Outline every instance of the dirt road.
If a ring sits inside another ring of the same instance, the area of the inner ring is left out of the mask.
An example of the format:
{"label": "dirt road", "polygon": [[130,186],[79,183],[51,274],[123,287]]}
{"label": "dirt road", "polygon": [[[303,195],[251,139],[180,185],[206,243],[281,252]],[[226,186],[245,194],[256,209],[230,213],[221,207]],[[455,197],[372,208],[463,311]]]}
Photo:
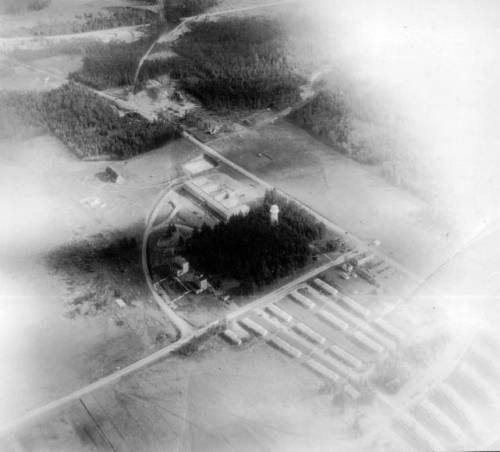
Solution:
{"label": "dirt road", "polygon": [[30,49],[32,50],[45,47],[48,44],[55,44],[63,41],[80,40],[98,40],[104,42],[109,42],[115,40],[130,42],[136,40],[144,34],[141,30],[144,26],[125,26],[101,30],[78,33],[39,37],[22,37],[0,38],[0,53],[5,53],[13,51],[17,49]]}
{"label": "dirt road", "polygon": [[[154,288],[150,273],[148,255],[147,255],[149,236],[152,231],[154,221],[159,210],[165,198],[172,189],[184,181],[185,177],[180,177],[171,181],[165,189],[161,193],[157,200],[152,207],[146,219],[142,245],[142,266],[146,282],[154,299],[161,310],[173,324],[177,330],[181,339],[188,336],[192,333],[193,328],[169,306],[155,288]],[[167,295],[163,291],[163,296]]]}
{"label": "dirt road", "polygon": [[[76,401],[82,397],[121,379],[122,378],[150,365],[169,355],[194,339],[203,335],[220,322],[231,320],[243,314],[248,311],[273,302],[282,297],[288,292],[292,291],[294,287],[303,282],[314,277],[335,265],[345,257],[343,255],[336,260],[315,268],[300,276],[294,280],[287,284],[243,307],[234,311],[223,318],[193,332],[192,327],[186,328],[182,326],[182,321],[175,320],[177,326],[182,333],[181,338],[176,342],[114,373],[100,379],[70,394],[38,408],[30,411],[21,417],[0,427],[0,433],[6,432],[32,420],[61,408],[72,402]],[[178,316],[173,311],[172,322]],[[148,218],[154,219],[154,215]]]}
{"label": "dirt road", "polygon": [[186,131],[181,132],[187,139],[201,148],[202,150],[216,159],[223,162],[230,167],[240,173],[267,189],[277,188],[278,192],[302,206],[319,221],[324,223],[329,228],[352,243],[359,251],[370,251],[396,268],[413,281],[419,284],[423,284],[424,279],[415,274],[393,259],[383,253],[379,250],[371,246],[340,226],[334,223],[310,207],[279,188],[275,187],[236,164],[209,146],[203,143]]}
{"label": "dirt road", "polygon": [[282,1],[266,3],[245,7],[201,14],[184,18],[182,20],[176,27],[164,34],[160,34],[156,40],[151,45],[146,52],[141,58],[134,76],[133,86],[136,86],[138,77],[141,69],[144,63],[147,59],[158,42],[165,43],[172,42],[188,30],[188,24],[194,22],[212,17],[259,9],[293,3],[297,3],[297,0],[282,0]]}

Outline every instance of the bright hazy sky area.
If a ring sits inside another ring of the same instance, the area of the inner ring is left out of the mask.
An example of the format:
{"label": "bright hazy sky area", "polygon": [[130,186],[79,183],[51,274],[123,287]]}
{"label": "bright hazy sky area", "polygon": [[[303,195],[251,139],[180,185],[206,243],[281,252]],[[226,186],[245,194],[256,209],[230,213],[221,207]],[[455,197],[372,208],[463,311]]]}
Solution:
{"label": "bright hazy sky area", "polygon": [[426,152],[431,153],[445,190],[442,204],[459,213],[459,221],[476,223],[494,218],[499,212],[500,174],[500,98],[499,94],[500,72],[500,2],[493,0],[356,0],[352,1],[326,0],[315,2],[320,17],[332,24],[336,29],[332,50],[334,55],[340,55],[350,63],[354,75],[390,93],[397,101],[413,132],[421,139]]}

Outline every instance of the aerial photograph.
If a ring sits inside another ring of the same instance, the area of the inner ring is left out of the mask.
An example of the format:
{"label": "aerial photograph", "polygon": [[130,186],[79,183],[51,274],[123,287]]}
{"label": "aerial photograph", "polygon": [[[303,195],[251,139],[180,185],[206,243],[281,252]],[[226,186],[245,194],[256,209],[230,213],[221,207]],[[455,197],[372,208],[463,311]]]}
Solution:
{"label": "aerial photograph", "polygon": [[500,3],[496,0],[0,0],[0,452],[319,452],[500,451]]}

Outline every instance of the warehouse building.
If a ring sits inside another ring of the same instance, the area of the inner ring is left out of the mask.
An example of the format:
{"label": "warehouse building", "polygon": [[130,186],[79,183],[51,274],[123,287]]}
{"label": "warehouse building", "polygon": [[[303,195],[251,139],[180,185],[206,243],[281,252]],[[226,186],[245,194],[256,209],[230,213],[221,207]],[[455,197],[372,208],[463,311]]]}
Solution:
{"label": "warehouse building", "polygon": [[225,221],[227,221],[231,216],[239,214],[247,214],[250,210],[247,203],[259,197],[249,189],[242,184],[225,174],[217,173],[209,177],[203,176],[187,181],[184,185],[185,190],[199,201],[209,210]]}

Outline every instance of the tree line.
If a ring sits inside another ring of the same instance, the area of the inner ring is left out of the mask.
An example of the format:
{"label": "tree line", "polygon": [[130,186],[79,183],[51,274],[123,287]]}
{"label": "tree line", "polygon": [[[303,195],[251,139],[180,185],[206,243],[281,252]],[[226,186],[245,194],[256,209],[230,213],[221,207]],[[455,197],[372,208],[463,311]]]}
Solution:
{"label": "tree line", "polygon": [[78,15],[73,19],[62,22],[43,22],[29,28],[29,34],[36,36],[45,36],[75,33],[80,33],[118,27],[127,26],[155,24],[158,19],[157,15],[152,11],[126,7],[109,7],[104,9],[104,12],[92,13],[85,13]]}
{"label": "tree line", "polygon": [[325,87],[311,101],[290,113],[289,118],[294,122],[340,152],[345,154],[361,163],[380,166],[385,177],[394,184],[421,193],[426,183],[423,176],[424,170],[416,155],[409,149],[412,144],[410,137],[403,137],[392,123],[398,123],[392,119],[384,118],[384,112],[388,109],[379,101],[374,102],[364,97],[358,100],[356,93],[343,92]]}
{"label": "tree line", "polygon": [[[87,85],[97,89],[104,89],[129,85],[133,83],[136,68],[141,58],[156,39],[160,26],[158,18],[150,21],[150,28],[141,39],[129,43],[117,41],[108,43],[96,42],[87,44],[83,49],[84,55],[82,67],[70,75],[71,79]],[[208,8],[217,4],[217,0],[165,0],[164,6],[167,22],[176,23],[183,17],[202,13]],[[152,64],[147,70],[147,74],[142,73],[141,82],[145,81],[168,73],[168,65],[160,65]],[[130,20],[134,17],[127,14],[119,20]]]}
{"label": "tree line", "polygon": [[121,115],[106,101],[97,95],[73,83],[69,83],[52,91],[37,93],[0,93],[0,136],[5,137],[21,131],[36,127],[45,129],[61,140],[65,145],[79,157],[97,157],[105,155],[114,158],[127,158],[153,149],[178,136],[179,132],[176,127],[164,120],[149,121],[136,113]]}
{"label": "tree line", "polygon": [[164,6],[164,12],[166,20],[173,23],[179,22],[181,18],[200,14],[209,8],[218,4],[218,0],[163,0]]}
{"label": "tree line", "polygon": [[[189,32],[181,36],[173,46],[176,56],[165,59],[147,60],[141,70],[139,81],[143,82],[167,74],[176,79],[183,90],[192,95],[209,108],[220,110],[232,108],[254,109],[272,107],[281,108],[297,101],[300,97],[300,87],[305,80],[297,74],[286,56],[285,44],[280,25],[274,20],[262,18],[225,18],[214,22],[208,21],[193,23]],[[128,85],[132,84],[137,63],[155,38],[147,37],[132,43],[117,42],[104,44],[96,43],[87,46],[82,68],[70,75],[71,79],[99,89]]]}
{"label": "tree line", "polygon": [[[257,207],[253,207],[247,215],[242,214],[233,216],[226,222],[219,223],[212,228],[205,225],[195,230],[190,238],[186,240],[183,252],[196,267],[208,274],[224,278],[237,278],[246,291],[251,291],[255,285],[262,286],[303,267],[311,257],[310,242],[324,237],[324,226],[296,204],[288,201],[273,191],[266,193],[263,203]],[[269,211],[271,204],[277,204],[280,209],[278,224],[271,224]]]}
{"label": "tree line", "polygon": [[303,78],[296,74],[293,66],[286,56],[285,42],[282,29],[277,21],[271,19],[250,17],[252,18],[225,18],[215,21],[196,22],[190,26],[190,31],[173,44],[173,50],[177,56],[163,60],[147,61],[142,70],[142,78],[149,79],[166,72],[179,81],[180,87],[198,99],[206,106],[213,109],[224,109],[237,107],[250,109],[270,107],[279,108],[294,102],[300,98],[300,87],[304,82]]}
{"label": "tree line", "polygon": [[130,43],[118,41],[106,43],[96,42],[88,44],[85,48],[85,55],[82,63],[82,67],[69,75],[70,79],[97,89],[104,89],[129,85],[133,84],[135,71],[140,60],[154,40],[154,37],[147,36],[136,41]]}

